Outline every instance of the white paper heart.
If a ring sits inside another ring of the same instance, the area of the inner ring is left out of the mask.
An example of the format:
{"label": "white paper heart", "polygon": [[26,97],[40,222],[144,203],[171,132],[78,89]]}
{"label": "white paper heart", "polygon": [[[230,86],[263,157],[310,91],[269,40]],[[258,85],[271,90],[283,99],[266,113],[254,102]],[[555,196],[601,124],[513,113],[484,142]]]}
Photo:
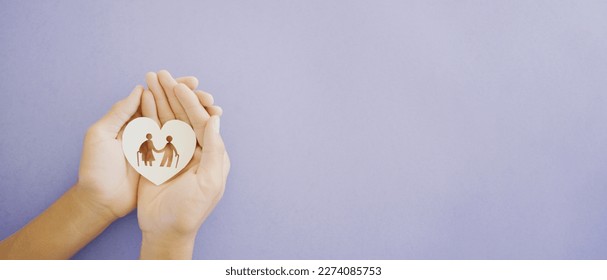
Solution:
{"label": "white paper heart", "polygon": [[186,123],[178,120],[173,120],[166,122],[161,129],[151,118],[140,117],[135,119],[128,123],[124,130],[122,137],[122,144],[124,155],[128,161],[135,170],[154,184],[159,185],[165,182],[174,176],[188,164],[194,153],[196,146],[196,137],[194,132],[190,126]]}

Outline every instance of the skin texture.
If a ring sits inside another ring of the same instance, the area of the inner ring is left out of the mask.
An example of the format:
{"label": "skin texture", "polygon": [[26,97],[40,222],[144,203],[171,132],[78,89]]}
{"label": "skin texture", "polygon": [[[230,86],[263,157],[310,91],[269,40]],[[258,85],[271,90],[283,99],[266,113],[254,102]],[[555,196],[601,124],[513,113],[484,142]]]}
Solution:
{"label": "skin texture", "polygon": [[[185,208],[181,207],[183,201],[178,201],[179,195],[168,196],[160,195],[153,199],[138,199],[138,193],[142,194],[151,192],[138,192],[138,187],[148,184],[147,180],[141,178],[127,162],[122,153],[121,135],[125,125],[132,119],[142,115],[153,116],[159,121],[157,112],[163,112],[165,121],[176,116],[170,104],[183,104],[191,111],[191,108],[201,109],[208,115],[205,106],[215,115],[222,113],[221,108],[213,104],[213,98],[208,94],[196,94],[196,105],[185,102],[180,103],[174,92],[170,100],[165,96],[164,103],[149,91],[138,85],[128,97],[114,105],[107,114],[89,128],[86,134],[80,166],[78,182],[41,214],[21,229],[0,243],[0,259],[68,259],[97,236],[113,221],[131,212],[139,200],[151,213],[169,208],[184,208],[182,211],[166,211],[179,220],[187,216],[197,222],[178,224],[163,223],[163,217],[153,217],[148,214],[143,215],[149,230],[143,243],[153,245],[145,247],[159,249],[159,239],[163,242],[172,242],[177,249],[184,240],[182,235],[168,235],[178,229],[188,229],[176,231],[195,236],[197,229],[214,206],[206,200],[197,200],[202,206]],[[204,157],[208,162],[205,166],[227,165],[227,169],[210,169],[207,175],[196,175],[195,178],[212,178],[206,179],[192,181],[190,172],[184,172],[166,184],[167,187],[192,184],[207,193],[223,193],[229,162],[219,133],[206,133],[204,128],[201,137],[207,134],[209,151],[222,152],[225,157]],[[198,80],[192,76],[174,79],[165,71],[161,71],[154,77],[163,76],[162,83],[158,80],[156,86],[157,93],[163,82],[166,87],[173,85],[182,85],[190,92],[198,86]],[[153,254],[154,258],[185,258],[183,251],[173,251]],[[214,131],[218,127],[219,121],[217,115],[211,125],[207,129]],[[200,166],[194,159],[186,170]],[[199,116],[193,116],[196,124],[206,123],[209,117],[202,123]],[[190,118],[184,107],[178,116]],[[163,106],[170,111],[156,110],[157,102]],[[145,79],[149,80],[151,75],[149,72]],[[197,159],[203,158],[199,151]],[[183,186],[175,189],[189,189]],[[191,259],[191,247],[188,255]],[[202,131],[198,127],[197,134]],[[219,181],[215,178],[225,178]]]}
{"label": "skin texture", "polygon": [[[115,104],[108,114],[90,127],[85,137],[82,157],[79,172],[79,179],[76,186],[94,197],[94,201],[112,212],[116,218],[124,216],[132,211],[136,205],[137,186],[140,176],[126,161],[122,152],[121,134],[124,127],[131,119],[141,116],[139,108],[143,99],[142,95],[144,90],[142,86],[137,86],[128,98]],[[192,76],[179,79],[187,83],[189,87],[194,88],[198,85],[198,80]]]}
{"label": "skin texture", "polygon": [[[138,197],[138,219],[142,234],[141,259],[191,259],[195,237],[200,226],[213,209],[224,193],[225,185],[230,166],[230,162],[222,139],[219,133],[219,116],[208,114],[210,108],[217,108],[210,111],[221,114],[221,108],[212,105],[212,96],[203,92],[197,94],[183,83],[161,83],[162,91],[157,87],[149,85],[155,99],[163,93],[171,92],[175,100],[167,106],[142,108],[143,116],[151,118],[161,122],[170,120],[159,116],[168,116],[172,114],[178,119],[189,122],[192,126],[197,138],[197,147],[193,158],[189,164],[179,175],[160,186],[156,186],[143,177],[139,180]],[[170,76],[169,72],[160,71],[157,75],[159,79]],[[173,109],[174,102],[178,102],[178,109]],[[169,109],[173,112],[162,112]],[[174,112],[183,109],[182,113]]]}
{"label": "skin texture", "polygon": [[136,114],[140,103],[143,87],[137,86],[127,98],[115,104],[108,113],[87,130],[83,147],[83,153],[80,166],[78,183],[69,190],[50,207],[19,231],[0,243],[0,258],[7,259],[64,259],[69,258],[103,231],[111,222],[133,210],[136,202],[136,189],[139,178],[138,174],[126,163],[121,153],[120,133],[124,125],[131,117]]}

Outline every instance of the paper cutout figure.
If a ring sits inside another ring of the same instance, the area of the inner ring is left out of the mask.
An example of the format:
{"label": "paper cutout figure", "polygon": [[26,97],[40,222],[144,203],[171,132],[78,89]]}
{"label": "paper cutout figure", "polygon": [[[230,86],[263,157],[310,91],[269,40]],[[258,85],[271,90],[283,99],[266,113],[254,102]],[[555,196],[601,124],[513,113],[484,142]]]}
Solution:
{"label": "paper cutout figure", "polygon": [[150,167],[151,165],[152,167],[152,162],[156,160],[152,151],[160,153],[161,151],[155,149],[152,139],[152,134],[147,132],[146,137],[147,140],[140,145],[137,156],[137,163],[139,167],[139,154],[141,155],[142,161],[144,161],[145,166],[148,166],[148,162]]}
{"label": "paper cutout figure", "polygon": [[166,137],[167,143],[165,146],[161,151],[165,152],[164,153],[160,166],[164,167],[168,160],[168,164],[167,167],[171,167],[172,162],[174,155],[175,154],[177,158],[176,165],[175,165],[177,168],[179,157],[179,155],[175,147],[171,142],[173,138],[170,135]]}
{"label": "paper cutout figure", "polygon": [[[172,120],[165,123],[161,130],[153,119],[141,117],[135,119],[128,123],[124,130],[122,137],[122,144],[125,157],[131,166],[144,177],[154,184],[159,185],[173,177],[187,165],[193,156],[196,146],[196,136],[190,125],[178,120]],[[153,164],[162,153],[162,157],[160,164]]]}

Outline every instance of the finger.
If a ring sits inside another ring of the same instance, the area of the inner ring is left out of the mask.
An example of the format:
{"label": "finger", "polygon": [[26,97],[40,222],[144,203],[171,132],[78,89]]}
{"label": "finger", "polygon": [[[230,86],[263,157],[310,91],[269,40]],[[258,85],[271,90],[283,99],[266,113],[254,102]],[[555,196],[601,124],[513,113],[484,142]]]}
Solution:
{"label": "finger", "polygon": [[202,152],[201,159],[197,173],[202,173],[211,178],[219,180],[218,182],[213,182],[220,184],[225,181],[225,176],[224,171],[226,156],[226,152],[224,143],[219,132],[220,126],[220,119],[216,116],[212,116],[207,123],[205,128],[202,146]]}
{"label": "finger", "polygon": [[[127,123],[137,118],[142,116],[140,110],[138,110],[127,122]],[[117,135],[116,139],[121,140],[123,135],[125,126],[123,126]]]}
{"label": "finger", "polygon": [[152,92],[148,90],[144,90],[143,95],[142,93],[141,109],[142,113],[141,113],[143,117],[151,118],[153,120],[160,126],[160,122],[157,114],[156,103],[153,96]]}
{"label": "finger", "polygon": [[158,80],[157,74],[153,72],[148,72],[146,75],[146,82],[149,89],[152,93],[156,104],[157,114],[161,124],[163,124],[168,121],[176,118],[175,117],[168,102],[166,95],[163,89]]}
{"label": "finger", "polygon": [[195,92],[201,104],[206,107],[211,106],[213,105],[214,101],[214,99],[212,95],[206,92],[200,90],[196,90]]}
{"label": "finger", "polygon": [[218,116],[222,116],[223,112],[222,108],[216,105],[212,105],[214,106],[205,107],[205,108],[209,115],[214,116],[214,115]]}
{"label": "finger", "polygon": [[185,77],[180,77],[175,79],[177,83],[182,83],[189,87],[191,90],[195,90],[198,87],[199,83],[198,79],[196,77],[192,76],[187,76]]}
{"label": "finger", "polygon": [[122,128],[131,118],[138,110],[141,101],[141,97],[143,92],[143,87],[138,84],[133,90],[128,97],[114,104],[108,113],[100,119],[96,125],[103,131],[111,134],[115,139]]}
{"label": "finger", "polygon": [[190,124],[187,114],[175,95],[174,88],[179,84],[173,78],[168,71],[164,70],[158,71],[158,79],[166,95],[169,102],[171,108],[176,118]]}
{"label": "finger", "polygon": [[208,120],[210,116],[201,104],[195,94],[188,87],[183,84],[180,84],[175,87],[175,94],[178,100],[183,107],[189,118],[192,126],[196,135],[198,142],[202,145],[203,136],[205,127]]}

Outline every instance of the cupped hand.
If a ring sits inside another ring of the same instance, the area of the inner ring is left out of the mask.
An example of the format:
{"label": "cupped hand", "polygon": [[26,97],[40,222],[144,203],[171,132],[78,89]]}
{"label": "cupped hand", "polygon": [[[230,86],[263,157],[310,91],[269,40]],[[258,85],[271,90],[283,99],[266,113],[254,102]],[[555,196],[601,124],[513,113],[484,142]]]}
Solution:
{"label": "cupped hand", "polygon": [[139,174],[128,164],[123,155],[120,135],[125,124],[132,118],[137,116],[143,90],[143,86],[137,86],[127,98],[116,103],[107,114],[89,128],[85,137],[79,171],[79,177],[76,188],[98,206],[102,209],[108,211],[117,218],[126,215],[136,206],[136,191]]}
{"label": "cupped hand", "polygon": [[160,246],[166,248],[184,246],[186,253],[183,257],[188,258],[188,250],[191,258],[191,248],[198,229],[222,197],[230,167],[230,162],[222,139],[219,132],[219,116],[222,109],[212,104],[212,96],[201,91],[195,92],[183,84],[171,81],[170,74],[164,70],[158,73],[159,86],[154,84],[154,75],[148,74],[147,81],[151,91],[146,91],[143,96],[142,115],[154,119],[160,124],[175,118],[190,123],[196,135],[198,144],[192,160],[178,175],[161,185],[157,186],[142,177],[139,182],[138,195],[138,221],[143,234],[142,258],[153,258],[162,256],[150,254],[152,250],[158,252]]}
{"label": "cupped hand", "polygon": [[[128,163],[123,155],[121,139],[121,135],[125,125],[132,119],[142,115],[139,110],[144,90],[143,86],[136,86],[127,98],[116,103],[107,114],[89,128],[85,137],[80,165],[78,182],[75,187],[82,198],[99,210],[104,211],[114,218],[122,217],[131,212],[136,206],[139,175]],[[199,81],[193,77],[184,77],[176,80],[195,90]]]}

